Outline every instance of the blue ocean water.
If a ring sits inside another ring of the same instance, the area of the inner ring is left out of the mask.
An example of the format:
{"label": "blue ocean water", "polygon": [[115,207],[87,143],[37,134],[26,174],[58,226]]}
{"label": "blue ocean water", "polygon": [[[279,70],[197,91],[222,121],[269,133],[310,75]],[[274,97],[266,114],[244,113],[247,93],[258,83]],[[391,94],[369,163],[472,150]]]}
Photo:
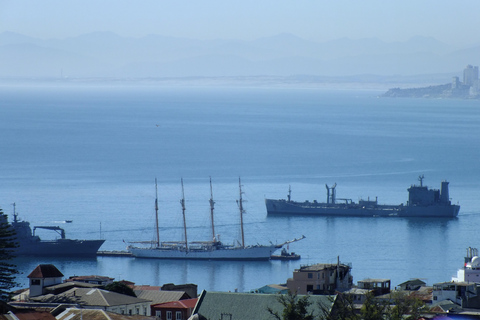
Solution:
{"label": "blue ocean water", "polygon": [[[126,242],[153,239],[155,186],[153,179],[158,178],[161,240],[182,240],[180,178],[184,179],[189,240],[208,240],[211,236],[209,217],[209,176],[213,179],[216,231],[224,242],[231,243],[239,239],[238,184],[241,176],[245,201],[245,235],[247,244],[282,242],[305,235],[306,239],[289,245],[289,249],[302,255],[302,260],[289,262],[165,261],[107,257],[84,259],[18,258],[16,262],[21,272],[17,280],[26,287],[28,274],[38,263],[54,263],[65,276],[98,274],[132,281],[138,284],[197,283],[200,290],[245,292],[272,283],[284,283],[300,265],[341,261],[352,263],[354,282],[367,278],[390,278],[394,286],[411,278],[422,278],[429,284],[450,280],[462,263],[466,247],[478,247],[480,214],[480,106],[477,101],[426,99],[386,99],[377,97],[381,91],[330,91],[294,88],[169,87],[151,85],[60,85],[2,86],[0,90],[0,206],[11,218],[13,201],[21,217],[35,225],[61,225],[69,238],[106,239],[103,250],[125,250]],[[337,183],[337,197],[354,199],[378,197],[379,203],[398,204],[407,201],[407,189],[424,173],[426,186],[438,188],[443,179],[450,181],[450,198],[462,206],[458,219],[358,218],[312,217],[266,217],[264,198],[285,198],[291,185],[293,200],[326,200],[325,184]],[[46,231],[38,235],[46,239],[56,237]]]}

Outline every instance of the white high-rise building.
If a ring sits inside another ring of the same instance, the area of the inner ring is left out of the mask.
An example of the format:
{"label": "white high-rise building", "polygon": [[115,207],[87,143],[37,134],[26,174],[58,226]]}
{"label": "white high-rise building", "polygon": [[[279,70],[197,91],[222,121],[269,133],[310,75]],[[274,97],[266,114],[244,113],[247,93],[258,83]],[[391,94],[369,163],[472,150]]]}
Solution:
{"label": "white high-rise building", "polygon": [[472,86],[475,82],[475,81],[479,79],[479,71],[478,66],[467,65],[467,66],[464,70],[463,84],[468,86]]}

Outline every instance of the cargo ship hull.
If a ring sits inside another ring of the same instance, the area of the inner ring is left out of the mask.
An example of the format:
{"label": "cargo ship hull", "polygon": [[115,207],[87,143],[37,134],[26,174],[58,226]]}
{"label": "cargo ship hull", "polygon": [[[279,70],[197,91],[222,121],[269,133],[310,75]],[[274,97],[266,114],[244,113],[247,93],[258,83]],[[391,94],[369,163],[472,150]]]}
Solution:
{"label": "cargo ship hull", "polygon": [[312,215],[335,216],[376,217],[437,217],[454,218],[459,214],[460,206],[452,204],[449,198],[448,182],[444,180],[441,184],[441,190],[430,189],[423,185],[424,176],[419,176],[420,186],[413,185],[407,189],[409,193],[409,199],[406,204],[392,205],[379,204],[377,200],[362,200],[355,202],[350,199],[336,199],[336,183],[332,188],[326,185],[327,193],[327,203],[312,201],[297,202],[291,200],[291,189],[287,198],[278,200],[270,199],[265,200],[268,215]]}
{"label": "cargo ship hull", "polygon": [[458,205],[443,206],[427,206],[379,205],[371,208],[365,207],[337,205],[328,205],[320,203],[304,202],[300,202],[281,200],[265,199],[268,215],[312,215],[335,216],[377,217],[445,217],[452,218],[458,215],[460,208]]}
{"label": "cargo ship hull", "polygon": [[86,240],[64,239],[59,239],[57,240],[41,240],[37,242],[19,242],[19,247],[15,250],[15,254],[19,256],[26,256],[24,255],[33,256],[95,256],[98,250],[104,242],[106,240]]}

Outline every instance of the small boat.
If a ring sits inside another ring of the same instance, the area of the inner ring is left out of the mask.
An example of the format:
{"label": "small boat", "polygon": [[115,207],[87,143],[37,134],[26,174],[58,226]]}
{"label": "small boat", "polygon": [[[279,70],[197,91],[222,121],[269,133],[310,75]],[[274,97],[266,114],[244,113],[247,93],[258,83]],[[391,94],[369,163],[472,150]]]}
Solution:
{"label": "small boat", "polygon": [[298,260],[302,257],[300,255],[296,254],[294,253],[296,252],[288,252],[287,249],[283,248],[281,251],[280,255],[273,255],[271,256],[271,260],[280,260],[285,261],[294,260]]}
{"label": "small boat", "polygon": [[[274,252],[282,247],[285,243],[280,244],[254,245],[245,245],[245,239],[243,227],[243,216],[244,212],[242,196],[242,186],[239,178],[239,200],[237,200],[240,215],[241,243],[234,245],[227,245],[218,240],[215,234],[215,228],[213,219],[214,205],[212,185],[210,178],[210,185],[211,197],[209,201],[210,207],[212,230],[212,241],[203,241],[187,242],[187,231],[185,211],[185,198],[182,178],[181,182],[182,188],[182,198],[180,201],[182,210],[184,233],[184,241],[160,242],[158,228],[159,224],[158,219],[158,194],[157,183],[155,179],[156,194],[155,203],[155,217],[156,241],[148,242],[154,245],[150,247],[141,247],[134,245],[130,245],[126,248],[134,257],[141,258],[170,259],[212,260],[269,260],[271,256]],[[133,244],[139,242],[129,242]]]}

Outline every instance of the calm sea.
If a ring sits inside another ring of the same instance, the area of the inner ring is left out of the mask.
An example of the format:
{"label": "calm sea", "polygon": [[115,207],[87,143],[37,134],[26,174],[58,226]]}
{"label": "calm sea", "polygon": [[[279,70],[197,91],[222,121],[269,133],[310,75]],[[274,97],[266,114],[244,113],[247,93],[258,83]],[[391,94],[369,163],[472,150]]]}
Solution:
{"label": "calm sea", "polygon": [[[247,244],[279,243],[305,235],[306,239],[289,245],[289,250],[301,254],[302,260],[290,262],[167,261],[104,257],[81,259],[22,258],[15,260],[21,272],[17,281],[27,286],[27,276],[38,263],[54,263],[65,276],[96,274],[129,280],[138,284],[197,283],[200,290],[247,292],[267,284],[285,283],[295,269],[307,264],[336,262],[337,258],[353,265],[354,282],[367,278],[390,278],[394,286],[411,278],[422,278],[429,284],[450,280],[462,263],[466,248],[479,246],[480,206],[480,106],[478,101],[376,98],[381,91],[331,91],[285,88],[238,88],[134,86],[38,85],[37,86],[0,86],[0,208],[11,216],[15,201],[20,217],[36,225],[58,225],[65,228],[68,237],[85,239],[106,238],[102,250],[125,250],[126,242],[153,239],[155,186],[153,180],[158,179],[161,240],[182,240],[180,178],[184,179],[189,240],[209,240],[209,176],[213,181],[216,227],[222,241],[232,243],[239,239],[238,184],[241,176],[245,201],[245,235]],[[426,185],[438,189],[443,179],[449,180],[451,200],[462,205],[458,219],[348,218],[318,217],[266,217],[264,198],[285,198],[291,185],[293,199],[325,201],[325,184],[337,184],[337,198],[378,198],[379,203],[398,204],[407,201],[407,189],[423,173]],[[54,238],[57,234],[37,233],[44,239]]]}

